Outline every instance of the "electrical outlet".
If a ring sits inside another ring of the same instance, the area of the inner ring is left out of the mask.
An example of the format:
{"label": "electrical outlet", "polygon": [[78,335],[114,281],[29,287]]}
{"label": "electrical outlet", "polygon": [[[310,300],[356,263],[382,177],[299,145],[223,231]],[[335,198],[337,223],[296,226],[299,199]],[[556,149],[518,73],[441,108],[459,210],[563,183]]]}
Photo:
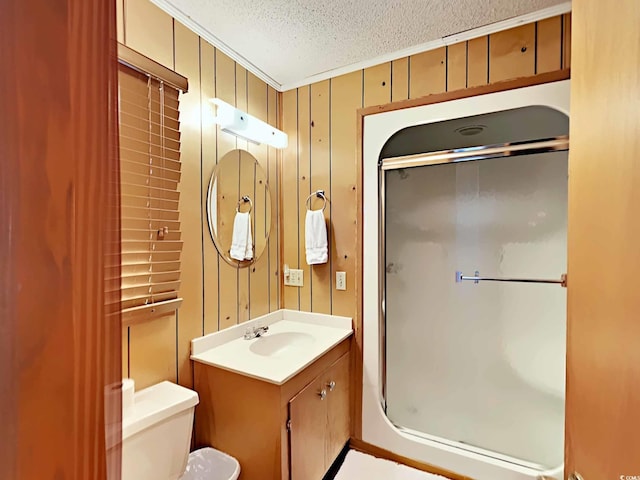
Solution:
{"label": "electrical outlet", "polygon": [[336,272],[336,290],[346,290],[346,272]]}

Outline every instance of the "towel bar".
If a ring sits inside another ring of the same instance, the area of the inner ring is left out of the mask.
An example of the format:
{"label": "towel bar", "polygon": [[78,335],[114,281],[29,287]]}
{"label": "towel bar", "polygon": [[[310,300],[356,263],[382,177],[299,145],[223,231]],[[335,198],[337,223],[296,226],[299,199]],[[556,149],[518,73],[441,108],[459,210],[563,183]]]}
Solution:
{"label": "towel bar", "polygon": [[528,283],[558,284],[566,288],[567,286],[567,275],[563,274],[559,280],[551,279],[533,279],[511,278],[502,278],[480,277],[478,271],[476,271],[474,276],[464,276],[461,271],[456,271],[455,278],[456,283],[460,283],[463,281],[472,281],[477,284],[481,281],[511,282]]}
{"label": "towel bar", "polygon": [[323,204],[322,211],[324,211],[326,207],[327,203],[327,198],[326,198],[324,190],[317,190],[309,195],[306,200],[305,203],[307,210],[311,210],[311,205],[310,200],[311,200],[313,196],[315,196],[319,198],[322,198],[324,202]]}

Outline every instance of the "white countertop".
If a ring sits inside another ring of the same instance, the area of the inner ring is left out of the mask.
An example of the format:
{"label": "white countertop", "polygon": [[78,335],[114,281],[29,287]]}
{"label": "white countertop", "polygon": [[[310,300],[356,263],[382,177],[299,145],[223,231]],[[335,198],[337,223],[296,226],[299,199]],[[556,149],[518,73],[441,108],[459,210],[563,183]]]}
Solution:
{"label": "white countertop", "polygon": [[[192,360],[279,385],[283,384],[353,333],[352,318],[290,310],[279,310],[269,314],[209,335],[192,340]],[[261,337],[249,340],[243,338],[246,328],[256,326],[269,326],[268,332]]]}

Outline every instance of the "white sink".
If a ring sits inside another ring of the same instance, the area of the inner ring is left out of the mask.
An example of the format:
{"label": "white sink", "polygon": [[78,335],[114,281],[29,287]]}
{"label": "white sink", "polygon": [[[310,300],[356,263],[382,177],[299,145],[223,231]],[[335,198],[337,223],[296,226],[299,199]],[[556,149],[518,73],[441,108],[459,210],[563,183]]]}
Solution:
{"label": "white sink", "polygon": [[[192,340],[191,359],[195,361],[280,385],[284,383],[314,361],[353,333],[351,318],[289,310],[279,310],[269,314],[206,336]],[[248,327],[269,326],[268,331],[260,337],[248,340],[244,340],[244,334]]]}
{"label": "white sink", "polygon": [[301,349],[308,348],[315,343],[315,338],[311,335],[307,333],[293,332],[282,332],[284,333],[267,334],[256,339],[252,343],[249,348],[253,353],[264,356],[271,357],[282,357],[299,355]]}

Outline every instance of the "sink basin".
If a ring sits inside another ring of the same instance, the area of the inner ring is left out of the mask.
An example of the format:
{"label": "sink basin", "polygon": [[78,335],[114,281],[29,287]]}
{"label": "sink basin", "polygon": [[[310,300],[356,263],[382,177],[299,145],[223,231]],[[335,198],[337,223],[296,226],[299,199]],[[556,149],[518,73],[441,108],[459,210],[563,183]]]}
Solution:
{"label": "sink basin", "polygon": [[249,347],[250,351],[258,355],[270,357],[282,357],[296,352],[309,347],[315,343],[315,338],[310,334],[298,332],[286,332],[282,333],[267,334],[255,340]]}
{"label": "sink basin", "polygon": [[[278,385],[282,385],[328,351],[353,334],[352,318],[309,312],[304,312],[282,309],[231,327],[191,340],[191,359],[197,363],[223,369]],[[263,336],[249,340],[244,339],[245,331],[260,326],[269,326],[268,331]]]}

